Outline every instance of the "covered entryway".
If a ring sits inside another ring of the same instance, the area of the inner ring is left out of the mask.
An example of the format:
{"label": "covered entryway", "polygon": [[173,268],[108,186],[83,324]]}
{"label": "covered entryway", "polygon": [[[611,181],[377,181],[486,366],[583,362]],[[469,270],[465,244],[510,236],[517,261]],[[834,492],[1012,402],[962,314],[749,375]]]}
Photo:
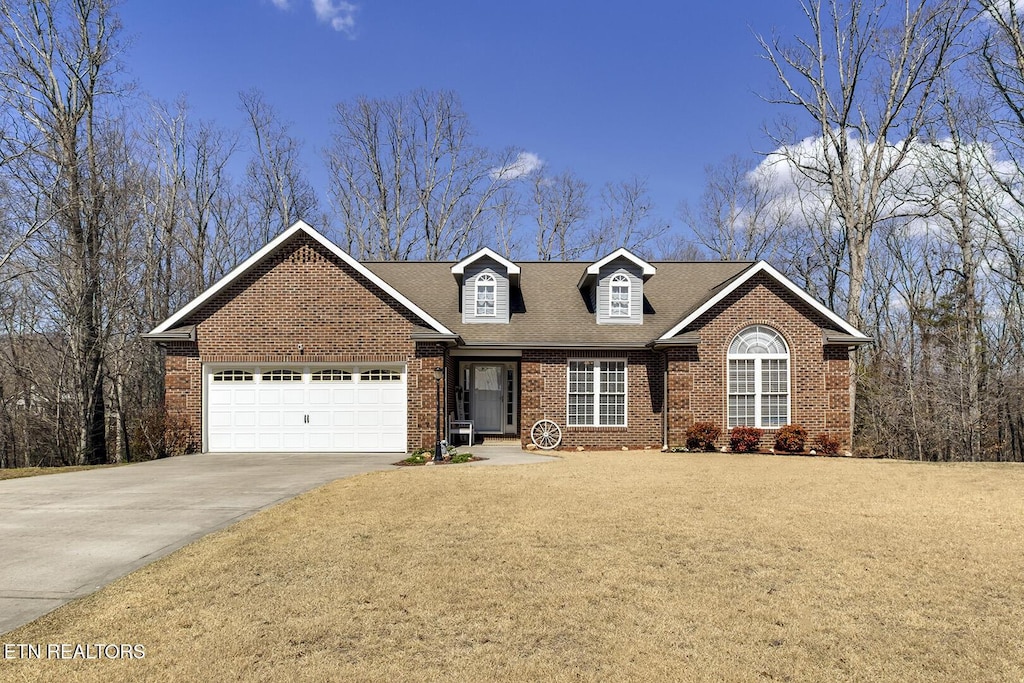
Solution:
{"label": "covered entryway", "polygon": [[456,417],[460,420],[472,420],[476,435],[518,435],[518,363],[513,360],[477,358],[470,360],[459,359],[458,368],[458,383],[456,387]]}
{"label": "covered entryway", "polygon": [[263,365],[220,364],[204,366],[205,450],[213,452],[404,452],[406,448],[407,410],[407,382],[405,366],[375,364],[306,366],[285,364]]}

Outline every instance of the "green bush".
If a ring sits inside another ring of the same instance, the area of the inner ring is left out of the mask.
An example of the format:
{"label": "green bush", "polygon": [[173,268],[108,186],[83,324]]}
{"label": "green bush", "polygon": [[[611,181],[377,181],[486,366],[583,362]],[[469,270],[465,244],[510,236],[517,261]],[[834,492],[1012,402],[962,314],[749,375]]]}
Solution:
{"label": "green bush", "polygon": [[699,450],[704,451],[715,450],[715,443],[721,435],[721,428],[712,422],[696,422],[687,430],[686,437],[686,448],[693,450]]}
{"label": "green bush", "polygon": [[461,453],[455,452],[450,457],[450,462],[454,464],[459,464],[469,462],[473,459],[473,455],[470,453]]}
{"label": "green bush", "polygon": [[753,452],[758,450],[760,440],[763,434],[763,430],[753,427],[738,426],[733,428],[730,433],[730,449],[734,452]]}
{"label": "green bush", "polygon": [[816,450],[821,453],[829,455],[834,455],[838,453],[840,445],[839,440],[827,433],[821,433],[816,436],[815,443]]}
{"label": "green bush", "polygon": [[774,448],[779,451],[788,452],[802,452],[807,438],[807,433],[805,429],[799,425],[792,424],[781,427],[776,434]]}

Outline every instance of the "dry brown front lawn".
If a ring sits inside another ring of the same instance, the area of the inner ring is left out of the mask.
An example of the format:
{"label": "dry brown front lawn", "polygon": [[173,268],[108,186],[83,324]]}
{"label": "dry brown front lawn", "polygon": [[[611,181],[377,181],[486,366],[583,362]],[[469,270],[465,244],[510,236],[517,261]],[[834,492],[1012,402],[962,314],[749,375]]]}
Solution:
{"label": "dry brown front lawn", "polygon": [[411,468],[342,480],[270,510],[175,553],[89,597],[1,638],[8,643],[137,643],[145,645],[144,660],[0,661],[0,680],[338,681],[746,680],[1019,681],[1024,677],[1024,467],[1017,465],[943,465],[902,462],[711,454],[580,453],[551,464],[508,467]]}

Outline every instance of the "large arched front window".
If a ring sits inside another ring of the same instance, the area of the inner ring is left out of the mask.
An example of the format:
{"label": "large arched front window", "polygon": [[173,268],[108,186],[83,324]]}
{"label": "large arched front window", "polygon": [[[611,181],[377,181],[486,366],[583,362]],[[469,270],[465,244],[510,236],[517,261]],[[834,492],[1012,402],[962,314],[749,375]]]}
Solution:
{"label": "large arched front window", "polygon": [[751,426],[765,428],[776,428],[788,424],[790,415],[789,366],[789,352],[785,341],[779,333],[770,327],[756,325],[744,329],[733,339],[728,351],[728,426]]}

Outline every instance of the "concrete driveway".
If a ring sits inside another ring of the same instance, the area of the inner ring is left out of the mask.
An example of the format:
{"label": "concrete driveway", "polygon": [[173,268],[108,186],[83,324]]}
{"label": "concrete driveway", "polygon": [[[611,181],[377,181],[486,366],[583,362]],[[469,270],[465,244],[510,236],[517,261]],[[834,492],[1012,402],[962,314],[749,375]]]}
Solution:
{"label": "concrete driveway", "polygon": [[184,456],[108,469],[74,472],[0,481],[0,635],[78,598],[207,534],[332,480],[375,470],[390,469],[401,456],[390,454],[220,454]]}

